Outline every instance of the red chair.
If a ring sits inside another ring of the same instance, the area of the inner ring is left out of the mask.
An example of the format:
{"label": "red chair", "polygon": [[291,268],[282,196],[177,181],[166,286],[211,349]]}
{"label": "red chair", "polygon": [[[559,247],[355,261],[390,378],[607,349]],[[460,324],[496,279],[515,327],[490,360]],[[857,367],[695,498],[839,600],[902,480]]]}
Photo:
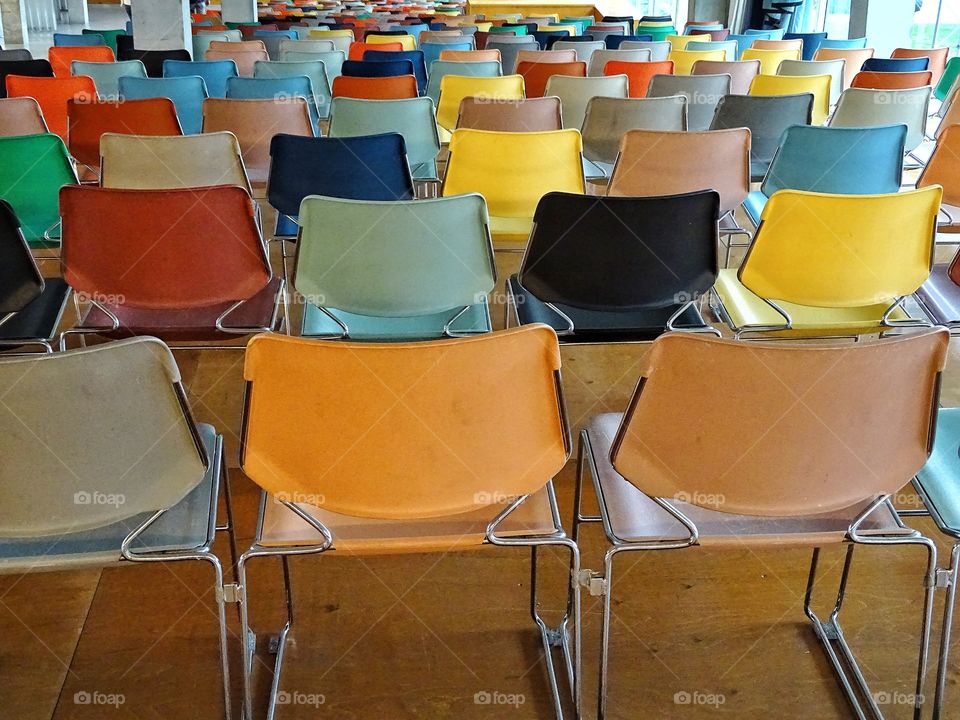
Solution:
{"label": "red chair", "polygon": [[66,142],[67,134],[67,105],[70,100],[89,103],[94,101],[97,97],[94,81],[88,76],[64,77],[55,77],[51,78],[8,75],[6,81],[7,97],[31,97],[37,100],[50,131],[57,134]]}
{"label": "red chair", "polygon": [[854,76],[850,87],[887,90],[910,89],[932,85],[932,71],[900,72],[884,72],[862,71]]}
{"label": "red chair", "polygon": [[412,75],[408,75],[385,77],[357,77],[341,75],[335,78],[332,87],[332,98],[343,97],[376,100],[418,98],[418,89],[416,77]]}
{"label": "red chair", "polygon": [[633,98],[645,98],[652,76],[664,74],[672,75],[674,71],[674,64],[672,60],[661,61],[638,62],[608,61],[604,68],[604,75],[627,75],[629,86],[629,96]]}
{"label": "red chair", "polygon": [[365,52],[369,50],[376,51],[403,51],[403,45],[399,42],[391,42],[375,44],[356,41],[351,43],[349,47],[348,58],[350,60],[362,61]]}
{"label": "red chair", "polygon": [[62,223],[62,262],[65,279],[74,291],[92,300],[92,306],[79,325],[61,336],[62,347],[68,334],[90,333],[118,337],[150,334],[166,340],[221,340],[233,334],[247,334],[276,328],[282,281],[272,275],[253,200],[244,188],[233,186],[163,190],[130,190],[68,185],[59,192]]}
{"label": "red chair", "polygon": [[523,76],[526,98],[543,97],[549,78],[555,75],[586,77],[587,73],[587,65],[585,61],[563,62],[530,62],[524,61],[517,64],[516,73]]}
{"label": "red chair", "polygon": [[72,60],[77,60],[91,62],[115,62],[116,60],[113,50],[109,46],[103,45],[94,46],[57,46],[49,48],[48,57],[55,77],[70,77]]}

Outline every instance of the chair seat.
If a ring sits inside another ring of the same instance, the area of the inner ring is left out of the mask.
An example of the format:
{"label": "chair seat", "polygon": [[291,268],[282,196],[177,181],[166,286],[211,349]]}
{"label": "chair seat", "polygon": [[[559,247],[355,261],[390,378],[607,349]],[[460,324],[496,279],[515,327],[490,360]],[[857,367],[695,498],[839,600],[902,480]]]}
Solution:
{"label": "chair seat", "polygon": [[[772,545],[816,546],[844,541],[851,522],[869,505],[868,501],[840,511],[802,516],[776,517],[737,515],[690,504],[679,499],[669,499],[671,505],[693,522],[699,532],[699,544],[717,546]],[[613,532],[618,538],[629,542],[680,541],[689,537],[689,532],[681,523],[617,472],[609,460],[613,440],[623,417],[619,412],[593,416],[586,429],[592,460],[597,470],[595,485],[599,486],[598,495],[603,499]],[[861,527],[862,534],[907,534],[912,532],[900,523],[896,514],[885,504],[873,512]]]}
{"label": "chair seat", "polygon": [[425,162],[416,164],[411,164],[411,172],[414,180],[438,180],[438,172],[436,159]]}
{"label": "chair seat", "polygon": [[495,245],[525,245],[533,228],[533,217],[509,217],[489,215],[489,224],[491,235]]}
{"label": "chair seat", "polygon": [[960,534],[960,457],[958,450],[960,446],[960,408],[941,408],[938,413],[934,446],[930,457],[913,482],[924,498],[927,506],[938,525],[947,532]]}
{"label": "chair seat", "polygon": [[[56,536],[0,539],[0,573],[22,572],[28,569],[48,570],[87,566],[109,565],[121,560],[120,547],[127,535],[148,519],[152,513],[144,513],[104,527]],[[214,426],[198,424],[198,430],[210,461],[210,465],[201,482],[139,537],[132,547],[139,552],[158,552],[172,550],[190,550],[204,545],[212,535],[216,516],[211,512],[216,505],[222,459],[216,452],[218,437]],[[131,482],[149,482],[150,478],[131,478]],[[122,430],[117,439],[122,442]]]}
{"label": "chair seat", "polygon": [[960,207],[942,202],[941,208],[944,212],[949,214],[949,218],[952,218],[952,224],[946,217],[942,212],[939,217],[938,232],[947,233],[960,233]]}
{"label": "chair seat", "polygon": [[[880,325],[881,319],[891,303],[879,303],[873,305],[849,308],[823,308],[799,305],[786,302],[777,302],[779,306],[791,316],[794,332],[832,330],[850,332],[876,330]],[[733,329],[748,329],[754,326],[778,326],[784,324],[784,318],[760,298],[739,282],[736,269],[722,269],[714,288]],[[898,320],[907,320],[910,316],[898,309],[891,317]]]}
{"label": "chair seat", "polygon": [[751,191],[747,196],[743,203],[743,208],[752,223],[755,227],[759,226],[762,213],[768,199],[766,195],[760,191]]}
{"label": "chair seat", "polygon": [[[233,303],[222,303],[214,305],[185,309],[156,310],[130,307],[125,305],[104,305],[120,319],[120,328],[114,331],[109,317],[96,306],[92,306],[78,329],[113,337],[126,337],[132,335],[153,335],[165,340],[186,341],[223,340],[227,338],[240,338],[239,334],[219,332],[216,328],[216,320]],[[274,277],[264,288],[229,315],[224,321],[226,327],[275,327],[282,280]]]}
{"label": "chair seat", "polygon": [[[673,304],[665,308],[655,308],[623,312],[587,310],[557,303],[556,307],[573,321],[575,332],[559,336],[560,342],[604,342],[643,341],[652,340],[666,331],[666,322],[682,306]],[[508,291],[514,300],[520,324],[542,323],[549,325],[559,332],[567,330],[569,324],[548,306],[525,289],[519,282],[517,274],[508,279]],[[677,328],[700,329],[708,327],[697,308],[692,306],[683,313],[675,324]]]}
{"label": "chair seat", "polygon": [[70,286],[61,278],[45,278],[43,291],[40,295],[8,321],[0,326],[0,340],[42,339],[47,340],[55,335],[68,300]]}
{"label": "chair seat", "polygon": [[948,325],[960,323],[960,289],[948,275],[948,264],[933,266],[929,277],[915,294],[935,324]]}
{"label": "chair seat", "polygon": [[[485,541],[486,526],[507,506],[499,502],[467,513],[412,521],[396,521],[354,517],[330,512],[311,504],[297,503],[300,507],[330,530],[334,539],[333,549],[355,554],[371,554],[439,552],[480,547]],[[272,547],[321,543],[323,537],[284,505],[271,496],[266,499],[260,544]],[[498,531],[499,536],[548,535],[558,530],[553,521],[551,495],[545,487],[532,495],[502,523]]]}
{"label": "chair seat", "polygon": [[295,219],[278,212],[275,233],[275,237],[292,237],[296,238],[298,236],[299,226]]}
{"label": "chair seat", "polygon": [[[452,319],[461,308],[457,308],[427,315],[404,317],[385,317],[358,315],[333,308],[325,308],[349,328],[349,335],[351,340],[390,340],[433,339],[443,337],[444,326]],[[305,336],[340,336],[343,330],[337,323],[315,305],[307,304],[304,310],[301,334]],[[450,327],[453,333],[489,333],[492,328],[488,305],[485,301],[473,305]]]}

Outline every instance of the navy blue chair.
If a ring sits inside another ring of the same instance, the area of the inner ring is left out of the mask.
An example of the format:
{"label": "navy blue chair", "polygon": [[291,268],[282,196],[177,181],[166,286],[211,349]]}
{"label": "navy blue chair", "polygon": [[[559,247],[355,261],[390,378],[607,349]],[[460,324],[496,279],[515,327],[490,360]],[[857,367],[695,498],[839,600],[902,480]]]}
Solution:
{"label": "navy blue chair", "polygon": [[[594,36],[590,34],[585,34],[583,35],[575,36],[571,36],[561,39],[565,42],[594,42],[595,40]],[[557,40],[553,40],[550,44],[552,45]]]}
{"label": "navy blue chair", "polygon": [[553,43],[561,39],[571,39],[567,32],[563,31],[539,31],[539,30],[532,33],[531,34],[536,40],[542,50],[545,49],[550,49]]}
{"label": "navy blue chair", "polygon": [[398,133],[348,137],[309,137],[279,134],[272,137],[270,149],[271,162],[267,188],[267,200],[278,212],[276,237],[297,237],[297,227],[295,223],[301,202],[308,194],[348,199],[385,201],[415,199],[414,186],[408,162],[403,136]]}
{"label": "navy blue chair", "polygon": [[607,35],[604,40],[607,49],[615,50],[619,49],[621,44],[626,41],[637,42],[653,42],[653,36],[648,34],[638,35],[613,35]]}
{"label": "navy blue chair", "polygon": [[364,52],[363,59],[364,62],[392,62],[404,60],[408,60],[412,63],[413,73],[417,80],[419,93],[421,96],[425,94],[428,80],[424,54],[422,50],[404,51],[386,51],[368,50]]}
{"label": "navy blue chair", "polygon": [[920,57],[916,58],[871,58],[866,60],[861,67],[861,71],[880,72],[919,72],[928,70],[929,58],[925,57]]}
{"label": "navy blue chair", "polygon": [[406,75],[415,75],[413,62],[405,59],[391,60],[381,61],[344,61],[341,71],[344,76],[375,78],[390,77]]}
{"label": "navy blue chair", "polygon": [[814,56],[822,41],[827,39],[827,32],[811,32],[809,33],[785,33],[783,39],[788,40],[799,39],[803,41],[802,52],[802,60],[807,61],[813,60]]}

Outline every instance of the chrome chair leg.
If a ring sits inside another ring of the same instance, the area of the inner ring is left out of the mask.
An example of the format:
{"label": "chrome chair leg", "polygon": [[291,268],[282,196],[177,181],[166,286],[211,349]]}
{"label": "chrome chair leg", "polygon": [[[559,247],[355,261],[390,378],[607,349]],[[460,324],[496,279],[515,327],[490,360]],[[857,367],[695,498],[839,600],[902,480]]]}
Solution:
{"label": "chrome chair leg", "polygon": [[943,626],[939,652],[938,665],[933,711],[933,720],[939,720],[946,717],[942,712],[945,704],[946,682],[950,645],[957,593],[957,583],[960,576],[960,544],[954,544],[951,549],[951,561],[946,580],[947,588],[943,617]]}

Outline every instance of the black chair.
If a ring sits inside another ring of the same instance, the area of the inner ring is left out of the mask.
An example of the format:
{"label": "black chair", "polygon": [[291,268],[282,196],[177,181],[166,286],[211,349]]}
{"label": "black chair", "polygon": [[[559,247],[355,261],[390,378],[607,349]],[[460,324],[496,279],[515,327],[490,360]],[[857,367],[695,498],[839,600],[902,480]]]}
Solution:
{"label": "black chair", "polygon": [[47,59],[38,59],[36,60],[6,60],[0,61],[0,97],[7,98],[6,83],[6,77],[9,75],[17,75],[35,77],[53,77],[52,67]]}
{"label": "black chair", "polygon": [[751,181],[758,182],[763,179],[776,152],[785,129],[795,125],[811,125],[814,95],[808,93],[794,95],[772,96],[729,95],[722,97],[716,109],[710,130],[746,127],[751,130]]}
{"label": "black chair", "polygon": [[668,15],[655,16],[649,15],[645,15],[640,18],[640,22],[673,22],[672,16]]}
{"label": "black chair", "polygon": [[43,278],[20,229],[20,223],[11,205],[0,199],[0,348],[13,346],[34,345],[42,346],[46,352],[52,352],[52,342],[57,330],[68,299],[69,287],[62,278]]}
{"label": "black chair", "polygon": [[549,50],[556,41],[563,39],[569,39],[570,37],[566,31],[541,31],[539,30],[528,34],[532,35],[542,50]]}
{"label": "black chair", "polygon": [[718,274],[718,222],[720,198],[716,191],[706,190],[693,193],[661,197],[597,197],[555,192],[545,194],[536,208],[533,231],[519,272],[507,281],[506,325],[545,323],[555,328],[562,342],[581,343],[633,342],[648,341],[671,329],[719,334],[705,323],[698,309],[699,302],[713,286]]}
{"label": "black chair", "polygon": [[117,51],[118,53],[125,51],[133,50],[135,47],[135,40],[131,34],[117,36]]}
{"label": "black chair", "polygon": [[[574,36],[569,36],[561,39],[565,42],[594,42],[596,38],[590,34],[586,34],[582,35]],[[552,48],[552,46],[558,40],[553,40],[550,44]]]}
{"label": "black chair", "polygon": [[172,60],[191,61],[191,54],[186,50],[141,50],[132,48],[118,51],[118,60],[140,60],[144,64],[148,77],[163,77],[163,64],[165,60]]}
{"label": "black chair", "polygon": [[0,49],[0,61],[17,61],[32,60],[33,57],[30,51],[26,49]]}
{"label": "black chair", "polygon": [[621,16],[603,15],[601,22],[606,23],[627,22],[633,24],[636,20],[631,16]]}
{"label": "black chair", "polygon": [[357,61],[347,60],[342,63],[341,72],[344,76],[375,78],[389,77],[415,74],[413,62],[407,59],[380,61]]}

